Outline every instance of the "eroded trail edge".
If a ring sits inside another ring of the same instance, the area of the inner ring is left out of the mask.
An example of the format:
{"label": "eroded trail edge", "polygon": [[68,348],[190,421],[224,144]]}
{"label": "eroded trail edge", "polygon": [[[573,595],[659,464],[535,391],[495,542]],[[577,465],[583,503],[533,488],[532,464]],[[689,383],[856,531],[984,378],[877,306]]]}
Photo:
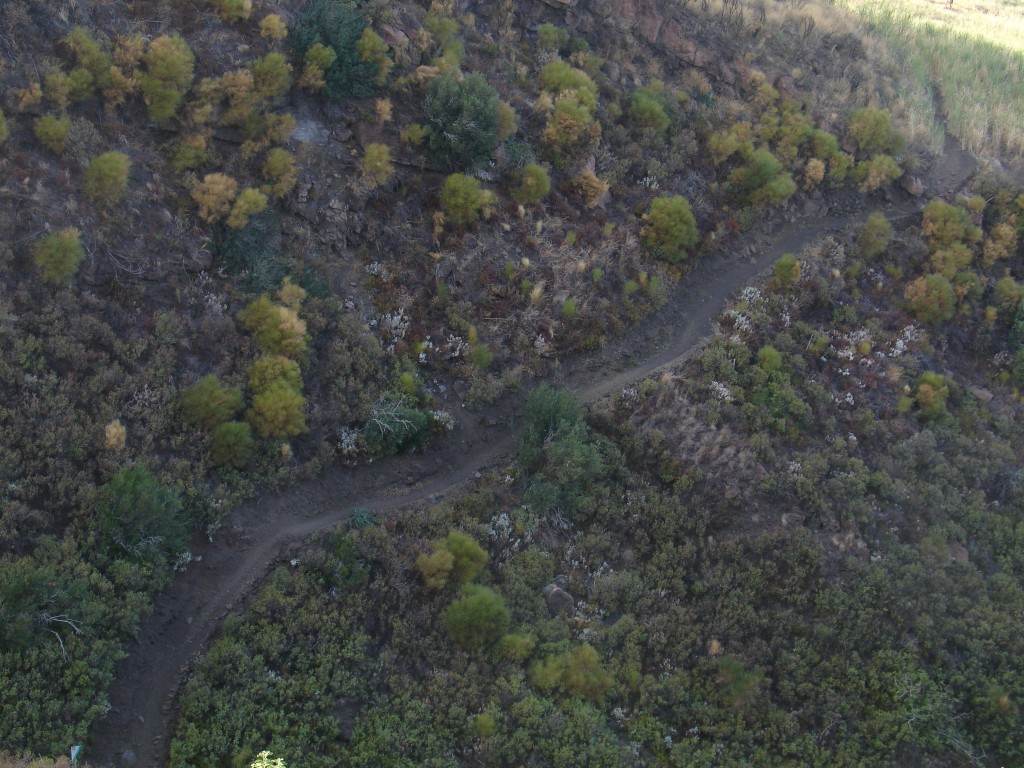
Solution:
{"label": "eroded trail edge", "polygon": [[[394,457],[354,469],[333,467],[317,480],[300,483],[286,492],[254,499],[228,515],[214,540],[197,546],[195,554],[199,559],[156,599],[125,659],[117,665],[117,678],[110,691],[110,711],[93,729],[89,758],[94,765],[165,765],[179,691],[192,665],[212,637],[223,618],[251,592],[270,567],[311,535],[344,522],[351,507],[366,507],[378,513],[395,513],[422,503],[437,501],[475,479],[481,472],[507,459],[514,445],[515,416],[520,413],[524,396],[520,391],[478,414],[462,412],[455,432],[433,444],[426,455]],[[666,305],[602,349],[555,364],[544,379],[575,391],[586,402],[592,402],[680,362],[699,347],[726,302],[785,253],[796,253],[819,237],[861,222],[866,214],[831,215],[824,204],[780,225],[771,223],[722,246],[716,254],[706,256],[678,285]],[[924,179],[930,197],[958,191],[977,168],[976,160],[947,135],[945,151]],[[881,207],[893,220],[917,214],[925,198],[918,199],[894,191],[895,201]]]}

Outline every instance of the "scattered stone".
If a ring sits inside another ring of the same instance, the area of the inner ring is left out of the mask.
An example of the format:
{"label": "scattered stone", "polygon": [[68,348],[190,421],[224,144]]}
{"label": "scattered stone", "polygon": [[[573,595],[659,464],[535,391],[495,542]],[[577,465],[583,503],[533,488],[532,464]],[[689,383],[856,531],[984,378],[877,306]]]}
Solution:
{"label": "scattered stone", "polygon": [[968,563],[970,561],[969,552],[963,544],[957,541],[951,541],[948,545],[948,551],[952,561]]}
{"label": "scattered stone", "polygon": [[919,197],[924,194],[925,186],[919,177],[904,175],[900,182],[902,188],[909,194],[915,197]]}
{"label": "scattered stone", "polygon": [[978,399],[984,402],[990,402],[994,396],[992,392],[982,387],[972,386],[970,389],[971,394]]}
{"label": "scattered stone", "polygon": [[572,595],[562,588],[554,583],[550,583],[543,588],[542,592],[546,596],[549,612],[553,616],[565,614],[572,615],[575,611],[575,601]]}
{"label": "scattered stone", "polygon": [[129,767],[137,765],[138,761],[136,753],[130,748],[126,748],[121,754],[120,763],[123,766]]}

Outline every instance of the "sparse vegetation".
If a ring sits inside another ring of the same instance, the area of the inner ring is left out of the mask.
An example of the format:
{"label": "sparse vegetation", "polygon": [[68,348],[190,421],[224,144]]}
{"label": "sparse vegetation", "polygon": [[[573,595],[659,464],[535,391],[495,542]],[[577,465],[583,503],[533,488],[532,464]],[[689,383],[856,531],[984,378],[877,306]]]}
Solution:
{"label": "sparse vegetation", "polygon": [[91,199],[100,204],[108,207],[121,202],[127,189],[128,178],[131,167],[131,162],[125,153],[113,151],[98,156],[92,159],[86,169],[84,176],[84,191]]}

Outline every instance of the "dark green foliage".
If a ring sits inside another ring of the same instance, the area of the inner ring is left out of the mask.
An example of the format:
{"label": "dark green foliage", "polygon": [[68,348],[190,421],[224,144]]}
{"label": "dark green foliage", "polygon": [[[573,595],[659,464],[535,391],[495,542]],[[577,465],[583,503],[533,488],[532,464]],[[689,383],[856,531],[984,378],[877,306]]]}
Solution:
{"label": "dark green foliage", "polygon": [[429,414],[413,406],[403,397],[380,399],[373,407],[372,414],[362,433],[367,450],[373,455],[385,456],[423,448],[430,434],[433,424],[433,419]]}
{"label": "dark green foliage", "polygon": [[297,20],[289,32],[296,61],[302,66],[306,53],[314,44],[319,43],[334,50],[336,57],[325,72],[325,94],[334,101],[348,97],[364,98],[377,93],[377,81],[381,66],[377,63],[363,60],[356,46],[369,22],[351,0],[311,0],[303,8]]}
{"label": "dark green foliage", "polygon": [[545,383],[531,391],[526,403],[520,441],[519,460],[527,470],[536,469],[542,459],[544,444],[558,432],[571,430],[582,424],[583,412],[578,398],[568,391],[553,388]]}
{"label": "dark green foliage", "polygon": [[155,558],[158,562],[169,563],[188,548],[188,535],[181,499],[177,493],[164,485],[145,468],[133,467],[118,472],[99,491],[93,506],[99,521],[99,527],[107,546],[133,559],[144,560]]}
{"label": "dark green foliage", "polygon": [[279,216],[272,208],[250,217],[245,227],[237,231],[222,225],[216,228],[211,247],[215,259],[231,275],[242,276],[247,290],[254,293],[268,292],[277,288],[287,273],[287,263],[278,246],[280,221]]}
{"label": "dark green foliage", "polygon": [[780,204],[789,198],[796,190],[795,182],[772,153],[766,150],[757,150],[750,157],[746,164],[734,170],[728,180],[737,191],[741,199],[751,205],[762,207]]}
{"label": "dark green foliage", "polygon": [[376,517],[375,513],[370,509],[362,507],[350,509],[348,520],[349,527],[356,530],[362,529],[374,524]]}
{"label": "dark green foliage", "polygon": [[240,389],[223,385],[215,375],[207,375],[186,390],[181,397],[184,421],[188,424],[211,430],[228,421],[244,407],[244,400]]}
{"label": "dark green foliage", "polygon": [[253,452],[254,441],[249,424],[242,422],[228,422],[219,425],[212,433],[210,447],[210,456],[211,462],[214,466],[235,469],[243,469]]}
{"label": "dark green foliage", "polygon": [[668,128],[671,122],[667,109],[664,84],[659,81],[654,81],[650,86],[636,90],[632,97],[628,111],[630,122],[635,128],[647,128],[652,129],[659,133],[664,133]]}
{"label": "dark green foliage", "polygon": [[423,105],[429,131],[428,146],[434,160],[451,170],[471,170],[485,161],[497,144],[499,128],[499,97],[497,92],[480,73],[472,73],[461,78],[450,74],[437,77],[430,83]]}
{"label": "dark green foliage", "polygon": [[451,638],[455,643],[468,649],[477,649],[487,647],[497,642],[507,631],[510,620],[510,615],[507,607],[501,597],[490,588],[478,585],[469,584],[463,587],[460,597],[451,604],[445,613],[445,625]]}

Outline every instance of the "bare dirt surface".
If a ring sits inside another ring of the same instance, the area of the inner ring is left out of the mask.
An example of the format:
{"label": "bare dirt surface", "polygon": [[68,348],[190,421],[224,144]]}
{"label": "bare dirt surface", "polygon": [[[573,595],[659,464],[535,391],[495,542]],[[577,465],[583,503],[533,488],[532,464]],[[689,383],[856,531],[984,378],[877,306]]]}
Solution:
{"label": "bare dirt surface", "polygon": [[[159,766],[167,762],[179,691],[192,665],[211,639],[222,619],[250,593],[273,564],[289,559],[307,537],[345,522],[352,507],[366,507],[379,514],[399,514],[442,499],[509,458],[515,445],[516,415],[521,413],[524,395],[519,392],[476,415],[463,411],[455,432],[431,446],[428,454],[393,457],[355,469],[335,467],[317,481],[304,482],[285,492],[255,499],[229,515],[213,541],[198,544],[193,553],[202,559],[192,564],[157,601],[117,669],[117,678],[110,691],[111,711],[94,727],[88,757],[90,764],[105,766]],[[783,224],[768,224],[724,245],[715,256],[708,256],[680,282],[667,304],[619,339],[596,351],[552,365],[544,379],[577,392],[589,404],[681,361],[699,347],[725,303],[785,253],[796,253],[814,240],[859,222],[866,213],[862,202],[855,213],[840,208],[831,214],[825,201],[799,215],[790,213]],[[897,191],[878,203],[893,220],[917,214],[927,198],[955,193],[977,168],[976,160],[947,135],[945,151],[924,176],[925,195],[918,199]]]}

